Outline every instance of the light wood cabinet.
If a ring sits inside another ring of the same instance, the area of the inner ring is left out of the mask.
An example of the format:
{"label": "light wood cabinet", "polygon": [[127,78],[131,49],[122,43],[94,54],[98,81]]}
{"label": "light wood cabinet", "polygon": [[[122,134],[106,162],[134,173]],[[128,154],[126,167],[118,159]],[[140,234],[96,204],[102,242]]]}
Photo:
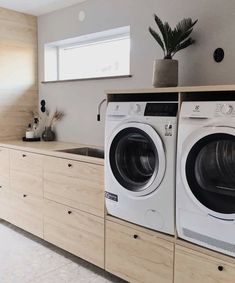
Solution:
{"label": "light wood cabinet", "polygon": [[153,283],[159,282],[160,283],[173,283],[173,260],[174,244],[162,239],[156,237],[156,236],[145,233],[110,221],[106,221],[106,235],[105,258],[105,269],[110,272],[130,282]]}
{"label": "light wood cabinet", "polygon": [[10,194],[9,190],[3,187],[2,187],[0,191],[0,218],[10,222],[10,216],[11,212],[10,201],[11,201]]}
{"label": "light wood cabinet", "polygon": [[5,220],[39,237],[43,237],[43,200],[42,165],[41,156],[36,154],[20,151],[2,148],[0,148],[0,181],[3,185],[0,191],[0,217]]}
{"label": "light wood cabinet", "polygon": [[5,220],[37,236],[112,273],[132,283],[233,283],[235,276],[235,261],[230,258],[211,251],[188,244],[181,240],[149,230],[107,215],[104,220],[104,169],[102,165],[56,157],[7,148],[0,147],[0,218]]}
{"label": "light wood cabinet", "polygon": [[100,267],[104,268],[104,219],[92,215],[52,201],[46,200],[44,202],[44,239],[51,243],[68,251]]}
{"label": "light wood cabinet", "polygon": [[43,197],[43,156],[41,155],[27,152],[14,150],[10,150],[10,186],[13,191],[26,194],[34,195],[39,197]]}
{"label": "light wood cabinet", "polygon": [[187,248],[176,245],[175,250],[175,260],[174,283],[233,283],[235,279],[235,264],[221,260],[216,258]]}
{"label": "light wood cabinet", "polygon": [[[37,154],[25,151],[10,149],[0,149],[0,182],[7,186],[0,185],[0,218],[5,220],[70,252],[94,264],[104,268],[104,167],[100,165]],[[6,182],[9,181],[9,190]]]}
{"label": "light wood cabinet", "polygon": [[3,189],[9,188],[9,172],[10,168],[9,155],[9,150],[5,148],[0,147],[0,190]]}
{"label": "light wood cabinet", "polygon": [[34,195],[29,195],[21,193],[17,193],[6,190],[2,190],[0,193],[0,217],[5,220],[41,238],[43,237],[43,199],[32,196]]}
{"label": "light wood cabinet", "polygon": [[104,218],[104,166],[65,159],[49,157],[44,157],[44,197],[46,198],[72,207]]}

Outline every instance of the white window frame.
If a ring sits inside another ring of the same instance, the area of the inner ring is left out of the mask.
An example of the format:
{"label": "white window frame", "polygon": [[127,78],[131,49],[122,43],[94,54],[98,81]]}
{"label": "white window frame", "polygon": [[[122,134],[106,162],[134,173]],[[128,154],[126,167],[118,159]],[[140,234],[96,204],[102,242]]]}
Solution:
{"label": "white window frame", "polygon": [[[55,81],[63,81],[92,79],[97,79],[119,77],[130,77],[130,53],[129,56],[129,68],[128,72],[122,75],[118,75],[102,76],[99,77],[93,76],[85,78],[69,79],[61,79],[60,72],[60,55],[63,49],[94,44],[99,44],[99,43],[111,41],[123,39],[130,39],[130,26],[124,26],[126,27],[121,27],[113,29],[95,33],[90,34],[77,37],[49,43],[45,44],[44,49],[44,82]],[[48,66],[48,61],[50,61],[53,66],[53,72]],[[48,68],[51,73],[48,75]],[[52,56],[49,60],[48,60],[48,56]]]}

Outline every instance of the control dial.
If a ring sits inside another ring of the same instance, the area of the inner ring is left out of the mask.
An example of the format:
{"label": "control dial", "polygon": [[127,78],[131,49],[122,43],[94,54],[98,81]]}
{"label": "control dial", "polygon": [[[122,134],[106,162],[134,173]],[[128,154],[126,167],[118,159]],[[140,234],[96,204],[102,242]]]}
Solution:
{"label": "control dial", "polygon": [[233,106],[228,104],[223,104],[221,107],[221,113],[225,115],[230,115],[233,111]]}
{"label": "control dial", "polygon": [[141,110],[141,105],[139,104],[134,104],[132,109],[134,113],[139,113]]}

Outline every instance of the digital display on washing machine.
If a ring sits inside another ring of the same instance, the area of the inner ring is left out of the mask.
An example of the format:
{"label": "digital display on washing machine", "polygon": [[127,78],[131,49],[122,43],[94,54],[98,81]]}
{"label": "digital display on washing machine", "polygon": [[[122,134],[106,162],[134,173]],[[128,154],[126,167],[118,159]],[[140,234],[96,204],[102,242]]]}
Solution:
{"label": "digital display on washing machine", "polygon": [[177,116],[178,107],[178,103],[147,103],[145,110],[144,116],[164,116],[173,117]]}

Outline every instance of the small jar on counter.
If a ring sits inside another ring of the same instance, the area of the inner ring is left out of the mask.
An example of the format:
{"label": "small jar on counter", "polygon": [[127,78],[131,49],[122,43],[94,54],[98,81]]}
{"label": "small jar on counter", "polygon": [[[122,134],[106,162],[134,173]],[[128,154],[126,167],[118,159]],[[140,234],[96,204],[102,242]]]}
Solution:
{"label": "small jar on counter", "polygon": [[29,139],[33,139],[34,137],[34,131],[31,125],[32,124],[29,124],[27,129],[26,130],[26,138]]}

